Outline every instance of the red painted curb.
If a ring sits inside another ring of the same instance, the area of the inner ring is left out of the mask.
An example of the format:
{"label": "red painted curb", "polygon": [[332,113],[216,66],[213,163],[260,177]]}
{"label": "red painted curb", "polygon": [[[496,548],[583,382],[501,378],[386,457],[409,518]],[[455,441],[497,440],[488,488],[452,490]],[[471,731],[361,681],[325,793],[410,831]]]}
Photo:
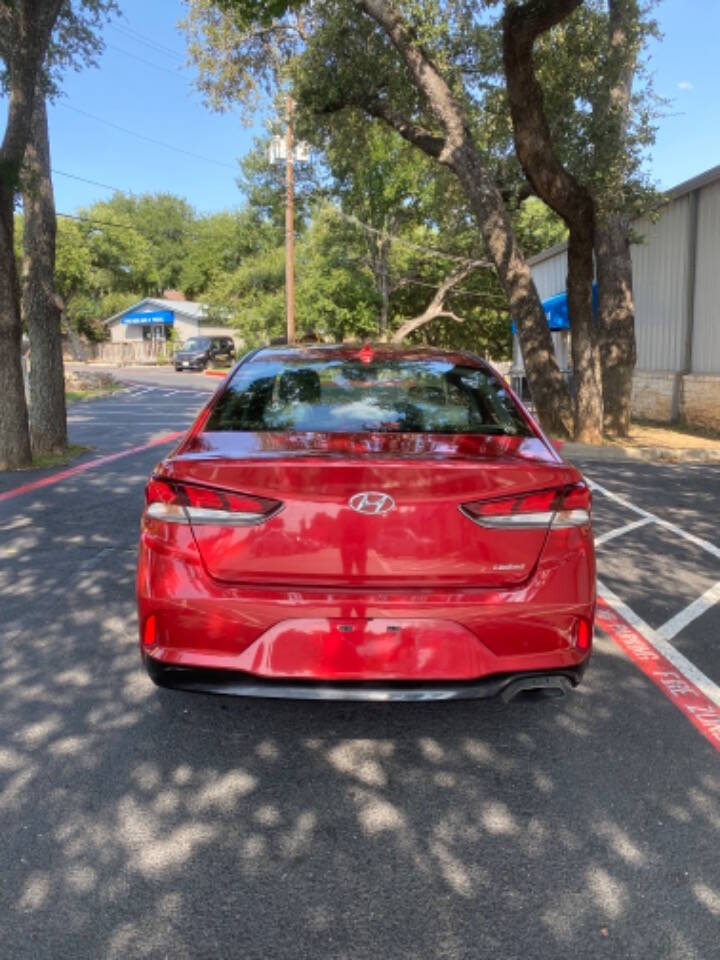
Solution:
{"label": "red painted curb", "polygon": [[0,502],[13,498],[40,488],[60,482],[65,479],[85,472],[99,466],[127,456],[169,443],[183,435],[184,431],[178,431],[153,440],[146,444],[124,450],[97,458],[9,490],[0,494]]}
{"label": "red painted curb", "polygon": [[603,598],[599,595],[596,622],[625,653],[629,658],[665,695],[715,748],[720,752],[720,707],[702,692],[694,683],[684,676]]}
{"label": "red painted curb", "polygon": [[228,371],[225,372],[216,370],[209,370],[207,369],[202,372],[206,376],[222,377],[223,378],[227,376]]}

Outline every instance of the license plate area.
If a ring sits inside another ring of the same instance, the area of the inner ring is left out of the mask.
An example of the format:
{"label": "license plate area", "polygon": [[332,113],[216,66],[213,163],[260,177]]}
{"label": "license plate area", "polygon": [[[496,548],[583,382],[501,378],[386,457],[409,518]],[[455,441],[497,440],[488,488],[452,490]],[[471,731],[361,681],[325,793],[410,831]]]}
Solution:
{"label": "license plate area", "polygon": [[434,619],[351,618],[291,619],[280,622],[261,636],[240,655],[238,667],[260,676],[273,677],[338,680],[364,680],[469,679],[488,672],[490,655],[475,635],[466,628],[454,622]]}

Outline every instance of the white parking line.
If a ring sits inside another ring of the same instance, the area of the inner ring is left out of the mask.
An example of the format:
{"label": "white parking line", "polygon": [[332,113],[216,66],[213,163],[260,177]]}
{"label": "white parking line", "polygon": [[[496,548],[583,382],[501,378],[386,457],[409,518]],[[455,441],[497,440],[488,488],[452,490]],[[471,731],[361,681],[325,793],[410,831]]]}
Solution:
{"label": "white parking line", "polygon": [[662,640],[669,641],[695,619],[699,617],[714,605],[720,601],[720,581],[718,581],[695,600],[657,629],[656,634]]}
{"label": "white parking line", "polygon": [[649,511],[643,509],[588,478],[591,488],[598,491],[612,500],[631,511],[650,520],[656,524],[690,542],[716,557],[720,559],[720,547],[702,538],[697,537],[679,526],[663,519]]}
{"label": "white parking line", "polygon": [[[700,616],[720,600],[720,580],[698,597],[656,631],[598,579],[598,599],[597,622],[625,652],[633,663],[649,677],[707,739],[720,751],[720,688],[675,647],[669,641],[680,633],[691,621]],[[595,541],[601,544],[631,530],[653,523],[719,558],[720,550],[717,546],[638,506],[589,479],[592,488],[637,515],[640,519],[610,531]]]}
{"label": "white parking line", "polygon": [[720,559],[720,547],[702,538],[696,536],[685,530],[681,527],[658,517],[654,517],[655,523],[667,530],[680,536],[684,539],[694,544],[719,559]]}
{"label": "white parking line", "polygon": [[590,486],[593,490],[597,490],[605,496],[629,510],[646,518],[655,519],[655,515],[633,504],[617,494],[609,490],[593,480],[587,478]]}
{"label": "white parking line", "polygon": [[640,617],[608,587],[598,580],[598,592],[608,604],[628,623],[660,654],[674,666],[676,670],[692,683],[710,700],[720,707],[720,689],[717,685],[689,660]]}
{"label": "white parking line", "polygon": [[178,408],[174,410],[157,410],[152,407],[121,411],[112,410],[86,411],[69,414],[69,418],[75,418],[92,419],[96,417],[100,417],[115,416],[133,420],[144,417],[153,417],[194,416],[200,410]]}
{"label": "white parking line", "polygon": [[639,528],[653,522],[652,517],[645,517],[622,526],[612,530],[595,538],[595,546],[601,545],[626,533]]}

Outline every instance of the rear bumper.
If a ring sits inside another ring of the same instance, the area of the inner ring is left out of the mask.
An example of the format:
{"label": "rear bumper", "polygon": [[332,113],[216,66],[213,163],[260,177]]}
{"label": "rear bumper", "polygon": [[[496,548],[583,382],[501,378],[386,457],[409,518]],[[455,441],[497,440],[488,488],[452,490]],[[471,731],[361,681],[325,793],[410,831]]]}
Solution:
{"label": "rear bumper", "polygon": [[163,663],[143,653],[144,664],[150,677],[157,686],[188,691],[257,698],[381,702],[395,701],[408,702],[484,699],[500,696],[506,701],[523,692],[538,691],[553,695],[563,695],[579,684],[590,659],[589,655],[578,665],[560,670],[540,672],[522,672],[487,676],[474,681],[421,683],[407,682],[382,683],[377,681],[359,682],[308,682],[293,680],[269,680],[238,671],[180,667]]}
{"label": "rear bumper", "polygon": [[[223,584],[208,577],[189,529],[180,524],[168,525],[158,534],[147,526],[141,537],[137,580],[141,650],[149,665],[168,669],[163,684],[208,690],[220,686],[259,696],[297,696],[301,688],[327,699],[337,689],[347,699],[354,683],[364,700],[368,681],[382,700],[390,687],[396,699],[454,698],[464,696],[494,696],[518,676],[563,675],[576,684],[591,650],[579,643],[581,623],[586,639],[591,636],[595,605],[593,556],[578,548],[545,553],[532,580],[518,589],[494,589],[373,591],[270,588]],[[194,679],[184,670],[205,671]]]}

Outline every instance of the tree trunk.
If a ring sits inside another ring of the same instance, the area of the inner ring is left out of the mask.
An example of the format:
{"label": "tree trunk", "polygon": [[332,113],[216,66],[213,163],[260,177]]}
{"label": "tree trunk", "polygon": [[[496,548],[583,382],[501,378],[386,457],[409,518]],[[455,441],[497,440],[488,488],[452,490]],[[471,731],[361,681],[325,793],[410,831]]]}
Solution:
{"label": "tree trunk", "polygon": [[29,335],[31,354],[30,381],[30,435],[34,455],[62,452],[67,445],[65,391],[61,333],[61,304],[54,287],[56,221],[53,190],[50,172],[50,154],[46,106],[43,94],[40,90],[36,95],[31,136],[25,152],[25,172],[27,180],[23,194],[24,228],[23,239],[23,313]]}
{"label": "tree trunk", "polygon": [[0,181],[0,385],[0,470],[21,468],[31,465],[31,451],[28,426],[28,419],[22,368],[21,349],[22,332],[19,289],[13,240],[14,186],[4,179]]}
{"label": "tree trunk", "polygon": [[621,214],[612,214],[596,226],[595,253],[598,290],[598,310],[604,405],[604,423],[606,432],[627,438],[630,428],[633,375],[636,362],[636,346],[634,326],[634,307],[632,269],[628,224]]}
{"label": "tree trunk", "polygon": [[620,161],[626,151],[632,87],[637,58],[637,43],[633,41],[634,27],[640,15],[637,0],[609,0],[608,9],[609,48],[605,73],[608,88],[594,111],[604,131],[604,154],[598,158],[604,170],[612,172],[604,186],[601,208],[596,228],[595,249],[598,289],[598,306],[604,401],[604,425],[607,432],[623,437],[629,435],[632,397],[632,385],[636,354],[629,223],[622,213],[627,168]]}
{"label": "tree trunk", "polygon": [[532,276],[532,272],[517,243],[500,194],[491,181],[473,144],[467,139],[461,148],[453,153],[449,162],[464,187],[484,239],[485,245],[508,299],[510,314],[515,321],[529,387],[539,418],[547,431],[563,436],[570,435],[573,429],[573,416],[569,394],[556,360],[551,336],[545,316]]}
{"label": "tree trunk", "polygon": [[569,229],[568,270],[567,286],[575,386],[575,439],[598,444],[602,440],[603,409],[599,351],[592,309],[594,203],[590,192],[566,170],[556,156],[544,108],[543,94],[534,72],[533,51],[535,40],[579,6],[581,0],[529,0],[525,3],[509,2],[503,20],[503,57],[516,152],[525,174],[538,196],[563,218]]}
{"label": "tree trunk", "polygon": [[3,42],[2,54],[7,70],[6,78],[9,94],[7,122],[0,152],[0,470],[28,466],[32,462],[28,420],[21,361],[21,323],[20,294],[14,248],[14,202],[19,172],[30,135],[36,88],[52,30],[64,0],[16,0],[11,4],[0,4],[0,26]]}
{"label": "tree trunk", "polygon": [[588,228],[584,233],[578,230],[572,231],[569,236],[567,289],[569,313],[571,318],[571,349],[572,353],[575,409],[575,440],[582,443],[598,444],[602,442],[603,404],[601,371],[597,329],[592,309],[593,255],[593,239],[592,230]]}
{"label": "tree trunk", "polygon": [[379,24],[399,53],[415,83],[444,132],[444,137],[439,137],[400,116],[388,101],[360,99],[354,103],[393,126],[403,137],[452,170],[462,184],[483,237],[484,243],[508,298],[511,315],[516,323],[529,385],[539,418],[547,430],[565,436],[572,431],[573,418],[569,394],[556,361],[551,337],[529,267],[517,243],[500,193],[484,165],[481,154],[472,141],[469,121],[447,82],[417,42],[401,14],[393,5],[382,0],[355,0],[356,4]]}

